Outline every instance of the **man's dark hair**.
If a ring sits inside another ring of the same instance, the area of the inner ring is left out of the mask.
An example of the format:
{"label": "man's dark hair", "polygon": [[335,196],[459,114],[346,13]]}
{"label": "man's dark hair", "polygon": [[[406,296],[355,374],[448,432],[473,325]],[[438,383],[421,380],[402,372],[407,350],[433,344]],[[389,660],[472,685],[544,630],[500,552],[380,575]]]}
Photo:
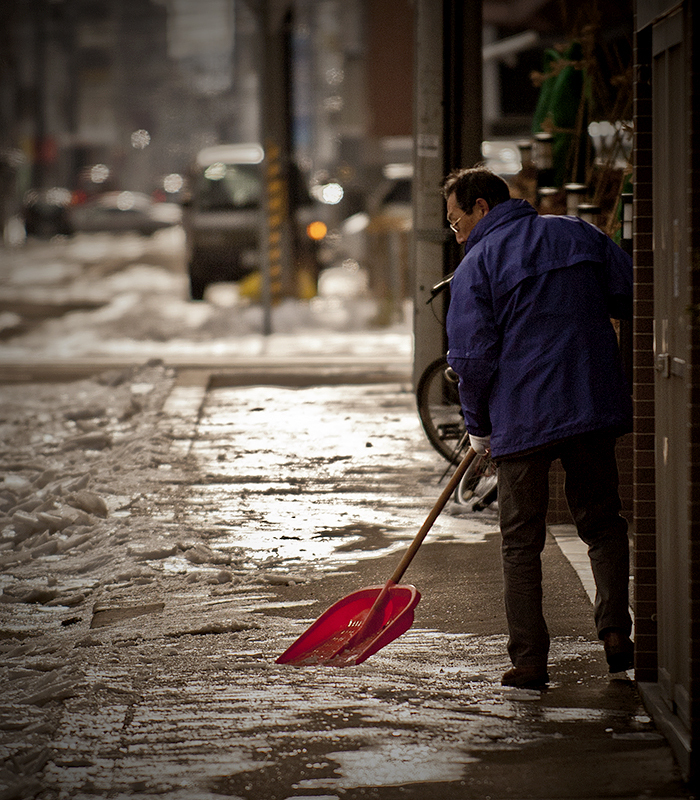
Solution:
{"label": "man's dark hair", "polygon": [[490,210],[496,205],[510,199],[510,190],[505,180],[487,168],[480,166],[470,168],[465,168],[453,171],[445,179],[442,186],[443,195],[446,200],[454,192],[457,205],[467,213],[471,213],[478,198],[482,198],[487,202]]}

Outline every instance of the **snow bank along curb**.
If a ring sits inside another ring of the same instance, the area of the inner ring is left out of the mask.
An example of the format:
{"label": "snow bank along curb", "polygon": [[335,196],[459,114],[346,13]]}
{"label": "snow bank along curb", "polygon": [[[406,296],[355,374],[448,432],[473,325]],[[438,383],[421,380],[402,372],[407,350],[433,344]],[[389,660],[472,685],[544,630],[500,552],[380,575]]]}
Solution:
{"label": "snow bank along curb", "polygon": [[[0,387],[0,423],[5,447],[0,459],[0,669],[3,687],[0,696],[0,748],[5,766],[0,772],[0,793],[28,797],[40,788],[35,776],[56,756],[49,747],[60,718],[61,701],[97,691],[85,670],[85,648],[101,647],[113,639],[109,623],[162,612],[164,590],[147,561],[180,554],[185,561],[201,566],[215,585],[233,581],[234,558],[228,553],[216,553],[196,539],[157,535],[187,478],[186,466],[170,445],[192,435],[192,405],[179,404],[180,414],[171,421],[162,411],[167,400],[176,407],[184,388],[170,397],[176,374],[157,361],[143,366],[103,372],[94,379],[65,384],[4,385]],[[212,612],[204,624],[162,613],[162,634],[175,636],[203,632],[241,630],[249,623]]]}

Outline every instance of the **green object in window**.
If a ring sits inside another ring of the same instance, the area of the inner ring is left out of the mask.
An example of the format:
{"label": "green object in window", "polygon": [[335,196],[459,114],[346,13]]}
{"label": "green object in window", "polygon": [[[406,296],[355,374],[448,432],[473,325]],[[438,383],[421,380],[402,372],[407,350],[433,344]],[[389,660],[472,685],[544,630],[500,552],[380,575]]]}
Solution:
{"label": "green object in window", "polygon": [[553,134],[552,153],[555,186],[561,187],[568,182],[584,182],[589,151],[587,136],[587,99],[589,92],[587,77],[582,62],[583,55],[580,43],[574,42],[562,53],[548,48],[544,55],[544,77],[533,119],[533,133],[545,131]]}

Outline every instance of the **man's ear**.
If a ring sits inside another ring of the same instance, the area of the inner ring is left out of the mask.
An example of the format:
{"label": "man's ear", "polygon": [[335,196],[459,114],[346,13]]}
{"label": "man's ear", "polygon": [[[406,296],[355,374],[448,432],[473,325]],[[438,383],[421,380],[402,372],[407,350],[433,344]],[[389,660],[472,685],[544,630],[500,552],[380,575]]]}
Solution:
{"label": "man's ear", "polygon": [[490,210],[488,203],[484,198],[480,197],[476,199],[475,206],[475,210],[479,209],[482,213],[482,216],[485,216]]}

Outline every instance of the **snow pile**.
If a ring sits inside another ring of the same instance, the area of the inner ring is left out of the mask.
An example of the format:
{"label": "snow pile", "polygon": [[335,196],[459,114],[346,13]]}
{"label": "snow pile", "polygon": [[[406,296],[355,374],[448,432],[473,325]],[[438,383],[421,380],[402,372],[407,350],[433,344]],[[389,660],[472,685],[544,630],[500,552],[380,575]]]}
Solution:
{"label": "snow pile", "polygon": [[[262,303],[250,301],[236,284],[211,284],[204,302],[190,302],[181,230],[176,227],[147,238],[131,235],[83,234],[70,240],[47,243],[29,242],[24,248],[0,250],[0,291],[6,317],[0,317],[3,359],[14,363],[22,361],[123,356],[141,362],[155,357],[164,358],[246,355],[264,350],[281,356],[310,354],[329,346],[331,351],[354,355],[369,350],[379,354],[394,352],[405,357],[412,349],[412,310],[409,302],[394,313],[391,325],[381,322],[386,310],[369,292],[367,272],[354,262],[325,270],[318,280],[318,295],[310,300],[284,299],[269,310],[270,333],[266,331],[266,313]],[[44,319],[29,324],[15,313],[20,306],[34,303],[56,310]]]}
{"label": "snow pile", "polygon": [[[70,565],[81,574],[90,574],[95,566],[88,560],[100,541],[116,534],[120,523],[139,502],[150,471],[158,468],[165,459],[168,443],[157,431],[158,414],[174,380],[174,373],[156,362],[140,368],[106,372],[93,379],[70,385],[36,384],[29,395],[26,386],[3,386],[1,392],[2,434],[7,448],[0,464],[4,478],[0,484],[0,563],[3,572],[1,597],[4,603],[49,603],[71,607],[80,604],[91,591],[90,581],[79,591],[61,585],[58,568],[46,579],[47,569],[33,569],[40,558],[53,557],[58,567],[60,556],[68,554],[82,562]],[[12,572],[23,565],[28,584],[15,579]],[[114,559],[112,551],[99,557],[101,562]],[[44,579],[39,585],[33,578]]]}
{"label": "snow pile", "polygon": [[[160,563],[174,556],[189,567],[170,577],[176,587],[231,586],[251,578],[251,566],[242,550],[217,551],[186,531],[173,534],[173,510],[178,492],[187,490],[187,463],[171,452],[171,434],[161,411],[176,376],[159,361],[139,367],[104,372],[94,379],[68,384],[5,385],[0,388],[0,434],[5,445],[0,461],[0,638],[0,746],[6,766],[0,769],[0,795],[16,797],[32,797],[40,785],[33,777],[55,756],[49,747],[60,721],[59,701],[97,691],[86,673],[85,649],[103,646],[110,638],[110,622],[131,619],[143,629],[143,620],[163,610]],[[209,614],[205,623],[162,615],[163,636],[177,636],[244,630],[253,624],[244,618],[223,611]]]}

